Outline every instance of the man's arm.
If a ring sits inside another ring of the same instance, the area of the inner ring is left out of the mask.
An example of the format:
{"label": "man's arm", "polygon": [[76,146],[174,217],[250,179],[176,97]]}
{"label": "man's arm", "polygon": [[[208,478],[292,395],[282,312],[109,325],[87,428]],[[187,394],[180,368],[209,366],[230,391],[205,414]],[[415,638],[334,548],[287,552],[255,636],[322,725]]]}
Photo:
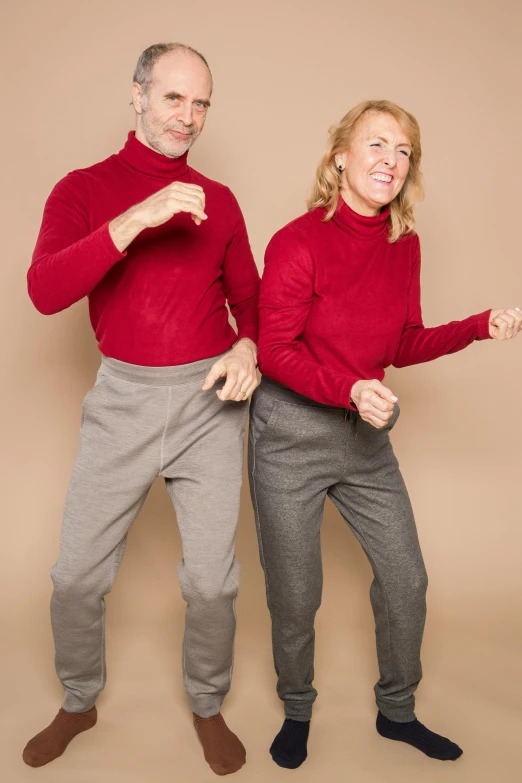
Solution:
{"label": "man's arm", "polygon": [[90,293],[116,263],[125,258],[127,248],[138,234],[145,228],[160,225],[179,212],[189,212],[198,225],[207,217],[204,212],[204,192],[199,186],[176,182],[159,191],[144,201],[132,207],[120,216],[92,231],[90,229],[86,195],[78,173],[74,171],[57,184],[48,198],[44,211],[43,219],[28,275],[28,288],[30,297],[37,309],[44,314],[52,314],[64,310]]}
{"label": "man's arm", "polygon": [[221,400],[233,400],[239,402],[249,398],[258,384],[257,370],[258,305],[260,278],[252,253],[243,216],[236,200],[232,193],[228,191],[234,227],[233,233],[226,250],[223,266],[223,289],[238,330],[238,340],[230,351],[213,365],[204,383],[203,390],[210,390],[218,378],[226,376],[227,380],[222,390],[216,393]]}

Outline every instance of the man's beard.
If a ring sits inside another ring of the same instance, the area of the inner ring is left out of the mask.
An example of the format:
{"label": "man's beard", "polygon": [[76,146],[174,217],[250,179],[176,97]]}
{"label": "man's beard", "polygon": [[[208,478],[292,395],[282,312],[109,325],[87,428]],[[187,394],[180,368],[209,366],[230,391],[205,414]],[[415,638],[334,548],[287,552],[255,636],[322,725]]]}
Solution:
{"label": "man's beard", "polygon": [[[193,144],[199,135],[199,133],[195,125],[179,127],[175,125],[163,127],[158,133],[153,126],[146,121],[146,111],[142,117],[142,127],[144,135],[150,147],[164,156],[171,158],[177,158],[182,156]],[[190,133],[189,137],[183,141],[178,139],[178,147],[173,151],[171,147],[162,139],[164,133],[172,130],[176,130],[182,133]]]}

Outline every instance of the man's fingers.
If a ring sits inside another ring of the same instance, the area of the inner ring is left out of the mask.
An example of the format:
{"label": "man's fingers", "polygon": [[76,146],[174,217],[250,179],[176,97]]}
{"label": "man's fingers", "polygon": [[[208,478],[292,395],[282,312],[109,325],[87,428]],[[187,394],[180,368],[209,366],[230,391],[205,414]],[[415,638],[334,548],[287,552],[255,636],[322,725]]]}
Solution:
{"label": "man's fingers", "polygon": [[251,382],[249,386],[245,386],[245,381],[242,385],[242,389],[234,399],[234,401],[239,402],[244,401],[250,399],[250,398],[257,387],[259,382],[256,377],[255,380]]}
{"label": "man's fingers", "polygon": [[202,390],[205,391],[211,389],[214,385],[217,380],[224,374],[225,370],[224,366],[220,362],[216,362],[211,368],[205,380]]}
{"label": "man's fingers", "polygon": [[208,216],[206,214],[199,200],[187,198],[183,200],[177,199],[173,199],[171,203],[171,207],[174,213],[177,212],[188,212],[202,220],[206,220]]}
{"label": "man's fingers", "polygon": [[191,183],[175,182],[168,186],[167,187],[173,192],[183,192],[196,193],[199,195],[206,196],[202,187]]}
{"label": "man's fingers", "polygon": [[238,371],[234,369],[230,369],[227,373],[227,379],[223,389],[217,392],[217,396],[222,400],[225,400],[236,397],[241,388],[238,379]]}

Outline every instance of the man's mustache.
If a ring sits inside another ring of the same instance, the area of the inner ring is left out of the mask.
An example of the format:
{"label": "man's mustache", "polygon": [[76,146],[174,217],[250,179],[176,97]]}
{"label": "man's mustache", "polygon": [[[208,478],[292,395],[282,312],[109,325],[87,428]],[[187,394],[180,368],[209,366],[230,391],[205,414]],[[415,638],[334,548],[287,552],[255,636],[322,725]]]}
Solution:
{"label": "man's mustache", "polygon": [[181,133],[193,135],[197,130],[196,125],[190,126],[167,126],[166,129],[168,131],[177,131]]}

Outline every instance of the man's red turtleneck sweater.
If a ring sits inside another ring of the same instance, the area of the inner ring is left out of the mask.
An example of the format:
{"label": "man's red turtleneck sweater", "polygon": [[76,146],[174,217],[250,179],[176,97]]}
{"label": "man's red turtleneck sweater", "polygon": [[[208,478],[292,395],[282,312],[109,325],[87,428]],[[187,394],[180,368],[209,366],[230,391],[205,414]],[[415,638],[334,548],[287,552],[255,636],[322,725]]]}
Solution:
{"label": "man's red turtleneck sweater", "polygon": [[425,328],[422,320],[420,298],[420,246],[417,234],[405,235],[395,243],[388,242],[389,207],[375,217],[365,217],[354,212],[342,200],[332,220],[324,223],[325,210],[316,209],[296,219],[275,234],[267,248],[260,297],[259,365],[263,374],[318,402],[334,406],[355,408],[350,400],[352,386],[357,380],[384,379],[384,369],[390,365],[401,367],[428,361],[461,350],[474,341],[489,338],[489,311],[434,328]]}
{"label": "man's red turtleneck sweater", "polygon": [[[178,159],[168,158],[143,145],[131,131],[121,152],[89,168],[71,172],[55,186],[46,204],[41,227],[28,276],[29,294],[38,311],[47,314],[59,312],[88,295],[91,322],[103,354],[129,363],[151,366],[179,365],[211,357],[227,351],[237,338],[228,321],[227,301],[236,320],[239,338],[248,337],[257,343],[257,313],[259,277],[251,251],[243,218],[236,200],[228,188],[203,176],[187,165],[187,153]],[[205,192],[207,220],[197,227],[188,213],[177,214],[162,226],[142,231],[123,253],[115,247],[108,230],[108,222],[173,181],[199,184]]]}

